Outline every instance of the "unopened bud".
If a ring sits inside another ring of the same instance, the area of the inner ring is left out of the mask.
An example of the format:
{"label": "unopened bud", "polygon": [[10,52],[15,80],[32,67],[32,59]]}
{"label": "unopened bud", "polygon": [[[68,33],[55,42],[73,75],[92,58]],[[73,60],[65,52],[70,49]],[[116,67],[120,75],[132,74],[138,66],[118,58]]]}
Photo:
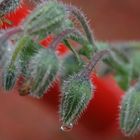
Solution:
{"label": "unopened bud", "polygon": [[60,115],[63,125],[67,125],[76,123],[76,122],[80,116],[83,111],[84,111],[87,106],[89,102],[92,98],[92,95],[94,88],[91,83],[89,79],[86,77],[84,77],[79,74],[75,74],[66,81],[64,83],[62,87],[62,95],[60,107]]}
{"label": "unopened bud", "polygon": [[40,49],[38,53],[31,59],[30,67],[31,75],[31,79],[33,80],[33,84],[31,90],[31,95],[36,97],[40,97],[43,96],[45,91],[50,87],[52,83],[55,79],[57,73],[59,69],[60,63],[60,61],[59,63],[56,55],[55,55],[54,51],[50,49],[46,49],[42,48],[43,49]]}
{"label": "unopened bud", "polygon": [[130,88],[126,94],[124,95],[120,108],[120,127],[123,133],[127,136],[132,136],[138,132],[139,132],[140,128],[140,88],[137,84],[137,86]]}
{"label": "unopened bud", "polygon": [[3,72],[2,83],[4,89],[6,90],[10,90],[14,87],[18,74],[17,68],[16,65],[12,64],[11,64],[7,66],[6,66]]}
{"label": "unopened bud", "polygon": [[[92,59],[86,66],[84,66],[86,67],[76,74],[75,74],[69,78],[65,81],[64,82],[62,86],[62,95],[60,107],[60,115],[62,122],[62,126],[68,126],[67,127],[67,128],[76,122],[89,103],[89,102],[92,98],[92,94],[95,89],[95,88],[91,83],[90,79],[90,75],[92,71],[95,67],[99,60],[106,54],[108,54],[108,52],[107,50],[103,50],[95,54],[95,55]],[[65,127],[61,127],[63,128]]]}

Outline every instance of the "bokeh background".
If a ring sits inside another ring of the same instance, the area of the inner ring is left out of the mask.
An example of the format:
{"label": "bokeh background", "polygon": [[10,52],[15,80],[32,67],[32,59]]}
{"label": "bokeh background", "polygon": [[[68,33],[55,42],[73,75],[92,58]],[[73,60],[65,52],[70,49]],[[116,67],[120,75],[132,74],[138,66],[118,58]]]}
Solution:
{"label": "bokeh background", "polygon": [[139,40],[140,38],[140,27],[139,29],[140,21],[140,17],[139,19],[140,13],[140,1],[138,0],[65,0],[66,2],[71,3],[76,5],[83,10],[86,14],[90,22],[95,34],[97,40],[122,40]]}
{"label": "bokeh background", "polygon": [[[14,92],[8,94],[4,94],[1,89],[0,94],[0,140],[78,140],[76,139],[85,140],[85,139],[90,140],[94,139],[101,140],[103,139],[108,140],[125,140],[132,139],[136,140],[140,139],[139,135],[133,138],[126,138],[122,136],[119,130],[116,126],[112,126],[109,128],[102,131],[101,130],[97,131],[93,129],[88,129],[80,123],[70,132],[66,133],[60,131],[60,124],[58,116],[58,96],[57,92],[53,92],[48,94],[44,99],[40,100],[33,99],[30,97],[20,97],[15,90]],[[73,4],[80,8],[84,11],[88,18],[93,29],[96,40],[105,41],[123,41],[140,40],[140,1],[138,0],[62,0],[67,3]],[[86,120],[88,124],[92,123],[92,119],[90,120]],[[57,91],[57,88],[53,89]],[[84,114],[82,118],[84,119]],[[111,127],[115,127],[115,129]]]}

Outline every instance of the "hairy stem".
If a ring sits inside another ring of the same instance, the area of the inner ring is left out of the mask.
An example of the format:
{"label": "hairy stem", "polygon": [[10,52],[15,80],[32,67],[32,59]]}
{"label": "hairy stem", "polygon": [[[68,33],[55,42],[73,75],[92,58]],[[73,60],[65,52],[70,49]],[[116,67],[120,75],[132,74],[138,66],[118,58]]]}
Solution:
{"label": "hairy stem", "polygon": [[2,44],[12,36],[17,33],[22,32],[24,30],[20,27],[15,27],[17,28],[13,28],[7,31],[0,36],[0,44]]}
{"label": "hairy stem", "polygon": [[[84,39],[79,31],[77,29],[71,28],[73,29],[67,29],[63,31],[58,35],[56,37],[49,46],[48,48],[50,48],[54,50],[55,50],[58,45],[63,39],[67,38],[69,38],[67,37],[72,35],[76,37],[83,38],[83,39],[82,39],[84,43]],[[86,40],[85,41],[86,43]]]}
{"label": "hairy stem", "polygon": [[80,62],[80,57],[77,52],[77,50],[76,52],[74,48],[73,50],[73,48],[69,42],[67,41],[69,40],[64,39],[64,42],[66,46],[68,46],[69,49],[73,52],[77,59],[80,64],[81,60]]}
{"label": "hairy stem", "polygon": [[85,15],[84,17],[84,13],[74,6],[69,5],[71,6],[67,5],[66,5],[66,10],[70,12],[75,16],[76,16],[76,17],[80,22],[84,30],[89,41],[93,46],[95,51],[97,51],[96,45],[95,42],[92,31],[88,23],[88,20],[87,22]]}
{"label": "hairy stem", "polygon": [[93,57],[90,62],[89,62],[81,73],[81,76],[88,76],[89,78],[91,71],[92,73],[93,67],[94,69],[96,65],[103,57],[103,56],[110,53],[109,50],[103,50],[101,51],[96,53],[94,57],[93,55]]}

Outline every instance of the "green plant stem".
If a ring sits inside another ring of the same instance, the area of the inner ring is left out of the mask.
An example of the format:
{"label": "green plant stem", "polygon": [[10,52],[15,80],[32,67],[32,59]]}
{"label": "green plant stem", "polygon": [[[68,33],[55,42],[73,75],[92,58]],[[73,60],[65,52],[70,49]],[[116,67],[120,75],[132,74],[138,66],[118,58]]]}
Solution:
{"label": "green plant stem", "polygon": [[94,48],[94,51],[97,51],[96,45],[93,35],[92,31],[88,23],[88,21],[87,21],[85,16],[83,12],[74,6],[69,5],[71,6],[67,5],[66,5],[66,10],[70,12],[75,16],[77,17],[77,18],[80,22],[85,32],[90,44],[92,44]]}
{"label": "green plant stem", "polygon": [[[75,54],[79,61],[80,57],[79,58],[78,53],[74,50],[76,49],[74,49],[70,46],[69,45],[70,45],[66,40],[66,38],[69,38],[69,36],[73,35],[76,39],[77,37],[80,38],[78,37],[82,38],[82,37],[81,33],[77,30],[73,28],[71,29],[67,29],[63,31],[58,35],[57,35],[50,45],[49,46],[48,48],[55,50],[59,43],[63,40],[65,41],[66,45],[68,45],[67,47]],[[82,39],[83,41],[84,43],[84,39]],[[81,45],[83,45],[82,43]]]}
{"label": "green plant stem", "polygon": [[18,27],[16,27],[8,30],[0,36],[0,44],[2,44],[11,37],[15,34],[23,31],[22,27],[20,26]]}
{"label": "green plant stem", "polygon": [[77,54],[77,50],[76,52],[74,48],[73,50],[73,48],[69,42],[67,41],[69,40],[64,39],[64,42],[67,47],[73,52],[77,59],[80,64],[81,60],[81,59],[78,53]]}
{"label": "green plant stem", "polygon": [[97,63],[101,60],[104,55],[109,54],[110,54],[109,50],[103,50],[101,51],[96,53],[91,60],[86,66],[82,72],[81,71],[81,76],[84,76],[89,77],[91,73],[91,72],[95,67]]}

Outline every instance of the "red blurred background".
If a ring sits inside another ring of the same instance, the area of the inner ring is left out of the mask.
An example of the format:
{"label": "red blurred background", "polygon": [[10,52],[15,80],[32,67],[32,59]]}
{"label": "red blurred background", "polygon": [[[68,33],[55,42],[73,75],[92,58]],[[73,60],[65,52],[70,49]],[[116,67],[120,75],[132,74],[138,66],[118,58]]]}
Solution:
{"label": "red blurred background", "polygon": [[70,3],[71,3],[78,6],[80,8],[85,12],[93,28],[95,35],[96,39],[99,40],[109,41],[112,40],[139,40],[140,38],[140,27],[139,29],[140,21],[140,17],[139,19],[140,13],[140,1],[138,0],[62,0]]}
{"label": "red blurred background", "polygon": [[[67,133],[61,132],[59,128],[60,126],[58,115],[58,95],[56,95],[56,92],[49,93],[44,99],[40,100],[33,99],[30,97],[21,97],[15,92],[8,94],[4,94],[1,90],[0,93],[0,140],[45,140],[76,140],[78,139],[83,140],[87,139],[88,140],[96,139],[100,140],[104,139],[109,140],[124,140],[129,138],[123,137],[120,133],[119,128],[113,125],[109,128],[102,130],[95,131],[95,129],[86,127],[80,121],[78,124],[72,131]],[[96,35],[96,40],[107,41],[120,41],[140,40],[140,27],[139,29],[140,21],[140,0],[62,0],[68,3],[71,3],[82,9],[86,14],[94,31],[95,37]],[[82,120],[83,122],[92,123],[92,118],[83,121],[85,115],[83,115]],[[133,140],[138,140],[140,137],[136,136]],[[99,125],[103,125],[101,121]],[[102,119],[107,119],[106,117]]]}

